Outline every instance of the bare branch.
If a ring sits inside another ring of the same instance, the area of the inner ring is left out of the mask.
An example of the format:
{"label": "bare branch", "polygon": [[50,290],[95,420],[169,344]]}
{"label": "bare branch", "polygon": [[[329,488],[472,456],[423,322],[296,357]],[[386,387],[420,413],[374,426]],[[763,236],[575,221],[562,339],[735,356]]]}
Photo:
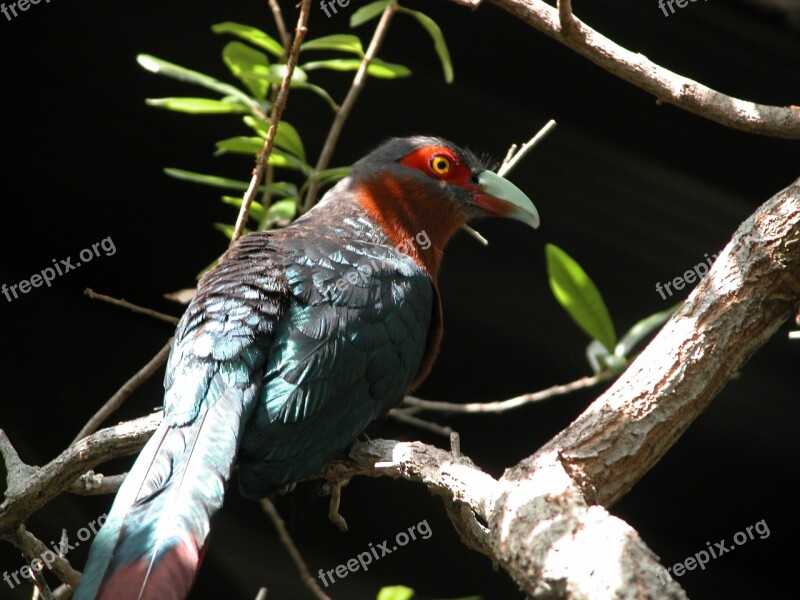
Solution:
{"label": "bare branch", "polygon": [[404,405],[420,409],[441,412],[477,414],[494,413],[501,413],[557,396],[567,394],[582,389],[588,388],[613,378],[616,374],[612,372],[605,372],[592,376],[588,376],[566,384],[556,385],[541,391],[526,394],[502,401],[467,403],[463,404],[447,402],[432,401],[420,399],[413,396],[407,396],[404,400]]}
{"label": "bare branch", "polygon": [[[495,559],[531,597],[595,598],[643,597],[681,599],[685,596],[633,529],[605,511],[665,454],[671,446],[745,362],[800,307],[800,178],[764,204],[743,224],[685,303],[619,379],[571,425],[533,455],[525,459],[496,479],[477,468],[467,456],[423,444],[380,440],[354,443],[347,461],[333,461],[310,478],[325,478],[334,489],[330,512],[338,514],[338,489],[354,475],[399,477],[421,483],[443,499],[448,515],[467,545]],[[97,432],[66,449],[58,458],[40,469],[25,466],[0,430],[0,449],[10,470],[21,474],[0,505],[0,535],[8,540],[27,517],[102,461],[139,450],[162,417],[158,414]]]}
{"label": "bare branch", "polygon": [[[609,72],[653,95],[661,102],[671,104],[722,125],[750,133],[789,139],[800,139],[800,107],[792,105],[783,107],[759,104],[735,98],[717,91],[690,79],[672,72],[649,60],[645,56],[627,50],[589,27],[572,15],[569,21],[571,25],[566,31],[562,28],[558,9],[540,0],[488,0],[545,34],[562,43]],[[564,11],[568,3],[561,1],[560,5]],[[465,4],[464,0],[451,0],[459,4]]]}
{"label": "bare branch", "polygon": [[106,476],[101,473],[96,473],[91,470],[82,475],[71,484],[68,491],[77,495],[102,495],[116,493],[127,475],[125,474],[110,476]]}
{"label": "bare branch", "polygon": [[387,415],[396,420],[443,436],[448,437],[454,432],[449,426],[442,426],[427,420],[421,419],[410,414],[407,410],[401,409],[391,409]]}
{"label": "bare branch", "polygon": [[[12,531],[32,514],[61,492],[70,488],[76,479],[97,465],[113,458],[133,454],[139,451],[156,428],[161,419],[161,413],[159,412],[141,418],[104,429],[70,446],[51,462],[42,467],[33,468],[25,479],[18,482],[13,488],[9,486],[4,500],[0,505],[0,534]],[[7,436],[0,429],[0,448],[10,446]]]}
{"label": "bare branch", "polygon": [[320,185],[313,181],[313,177],[327,168],[345,123],[358,97],[366,82],[368,67],[375,57],[388,29],[388,25],[397,9],[396,3],[390,3],[384,10],[374,32],[371,40],[345,99],[337,111],[312,176],[312,180],[305,197],[303,209],[307,211],[314,205]]}
{"label": "bare branch", "polygon": [[559,22],[563,32],[568,35],[574,24],[574,19],[571,4],[571,0],[557,0],[557,6],[559,17]]}
{"label": "bare branch", "polygon": [[248,188],[244,195],[242,204],[230,242],[231,246],[241,237],[249,217],[249,209],[257,194],[259,185],[264,177],[268,159],[272,150],[277,129],[288,99],[291,79],[298,60],[301,45],[307,31],[306,23],[308,19],[310,0],[302,0],[293,43],[286,65],[286,70],[277,99],[273,105],[269,120],[270,125],[267,134],[264,145],[256,160],[256,165]]}
{"label": "bare branch", "polygon": [[[25,528],[24,525],[20,525],[18,529],[10,536],[10,540],[23,554],[29,563],[38,558],[48,551],[50,555],[55,555],[53,559],[49,560],[53,572],[64,582],[72,586],[76,586],[80,580],[81,574],[73,568],[67,560],[52,551],[42,542]],[[49,588],[45,584],[44,588],[49,592]]]}
{"label": "bare branch", "polygon": [[284,522],[271,500],[264,498],[260,502],[263,510],[271,519],[277,531],[281,541],[289,553],[298,570],[302,581],[315,597],[321,600],[331,600],[318,585],[315,578],[311,575],[305,562],[296,545],[287,530]]}
{"label": "bare branch", "polygon": [[731,378],[783,323],[794,315],[800,302],[800,183],[800,178],[767,202],[742,224],[715,261],[710,271],[679,309],[619,379],[573,423],[540,451],[555,456],[589,501],[609,506],[625,494],[668,450]]}
{"label": "bare branch", "polygon": [[102,294],[96,292],[90,288],[86,288],[83,294],[94,300],[100,300],[119,307],[126,308],[136,313],[143,314],[168,323],[176,324],[179,322],[179,318],[150,309],[133,304],[123,299],[118,299]]}
{"label": "bare branch", "polygon": [[80,431],[72,442],[73,444],[96,430],[113,412],[117,410],[128,397],[154,374],[168,359],[172,343],[172,337],[163,348],[143,367],[132,377],[127,381],[120,388],[89,420]]}
{"label": "bare branch", "polygon": [[284,48],[288,50],[292,41],[285,24],[282,12],[277,0],[267,0],[272,13],[281,42]]}
{"label": "bare branch", "polygon": [[465,223],[461,227],[465,232],[485,247],[489,245],[488,240],[479,232],[470,226]]}
{"label": "bare branch", "polygon": [[515,144],[511,146],[503,162],[497,172],[497,175],[504,176],[513,169],[524,156],[531,150],[555,128],[556,124],[555,120],[550,119],[534,136],[517,151]]}

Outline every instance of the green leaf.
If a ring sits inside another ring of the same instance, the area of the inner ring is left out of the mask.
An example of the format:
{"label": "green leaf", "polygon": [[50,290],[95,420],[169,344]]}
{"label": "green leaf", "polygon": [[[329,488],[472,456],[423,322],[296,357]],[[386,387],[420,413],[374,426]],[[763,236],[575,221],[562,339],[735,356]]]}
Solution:
{"label": "green leaf", "polygon": [[168,175],[177,179],[193,182],[214,187],[231,189],[243,191],[248,189],[250,183],[243,181],[235,180],[217,176],[202,174],[175,168],[165,168],[164,172]]}
{"label": "green leaf", "polygon": [[314,182],[321,186],[337,181],[347,176],[352,171],[352,167],[348,166],[346,167],[337,167],[324,170],[308,178],[305,183],[301,187],[301,192],[304,192],[312,182]]}
{"label": "green leaf", "polygon": [[[241,76],[257,79],[276,84],[282,84],[287,69],[286,65],[280,64],[271,64],[266,72],[257,72],[253,71],[243,72]],[[296,67],[293,71],[290,84],[293,86],[297,83],[305,83],[307,80],[307,74],[301,68]]]}
{"label": "green leaf", "polygon": [[250,115],[248,115],[242,118],[245,124],[256,132],[262,139],[266,139],[267,134],[269,127],[269,122],[265,120],[259,119]]}
{"label": "green leaf", "polygon": [[[294,155],[305,162],[306,156],[304,146],[301,137],[295,128],[286,121],[281,121],[279,125],[275,140],[275,145],[280,148]],[[262,140],[266,139],[269,127],[269,121],[258,119],[250,115],[244,117],[245,124],[256,132],[260,136]]]}
{"label": "green leaf", "polygon": [[[231,224],[219,223],[213,223],[214,228],[223,233],[228,239],[232,239],[233,234],[235,230],[235,225]],[[249,234],[251,231],[250,229],[244,228],[242,232],[242,236]]]}
{"label": "green leaf", "polygon": [[136,61],[148,71],[166,76],[177,80],[195,84],[220,93],[237,98],[248,106],[257,106],[253,99],[236,87],[222,82],[212,77],[206,75],[157,58],[147,54],[139,54]]}
{"label": "green leaf", "polygon": [[[265,218],[266,212],[263,206],[260,202],[252,201],[249,210],[249,216],[259,222],[260,222]],[[222,196],[222,202],[235,207],[240,210],[243,203],[243,198],[238,196]]]}
{"label": "green leaf", "polygon": [[379,14],[382,13],[385,8],[391,4],[394,0],[377,0],[358,9],[351,15],[349,24],[351,28],[355,28],[368,21],[374,18]]}
{"label": "green leaf", "polygon": [[269,75],[269,62],[266,54],[239,42],[234,41],[227,44],[222,51],[222,59],[232,74],[242,81],[259,101],[264,101],[270,84],[263,79],[251,76],[252,73],[265,75]]}
{"label": "green leaf", "polygon": [[611,353],[617,340],[613,324],[601,295],[593,282],[577,262],[561,249],[554,245],[548,243],[545,248],[549,283],[555,297],[579,327],[593,339],[598,340]]}
{"label": "green leaf", "polygon": [[[390,79],[409,76],[411,72],[408,68],[402,65],[389,63],[378,59],[373,59],[367,69],[368,74],[375,77],[380,78]],[[359,69],[362,61],[358,59],[328,59],[330,60],[315,61],[303,64],[303,69],[308,71],[321,68],[342,71],[355,71]]]}
{"label": "green leaf", "polygon": [[435,21],[421,12],[404,8],[400,8],[399,10],[414,17],[427,31],[434,43],[435,49],[442,65],[446,83],[452,83],[454,77],[452,64],[450,54],[441,29]]}
{"label": "green leaf", "polygon": [[[221,155],[227,153],[232,153],[243,154],[253,156],[259,153],[265,144],[261,137],[235,136],[215,143],[217,150],[214,155]],[[312,169],[302,160],[274,146],[266,163],[277,167],[288,168],[300,171],[307,175]]]}
{"label": "green leaf", "polygon": [[284,227],[290,224],[298,214],[298,205],[296,199],[292,198],[276,201],[267,209],[265,218],[260,221],[259,230],[268,229],[272,229],[276,227]]}
{"label": "green leaf", "polygon": [[301,51],[312,50],[331,50],[352,53],[364,57],[364,52],[362,44],[360,40],[357,36],[350,34],[335,34],[311,40],[301,45]]}
{"label": "green leaf", "polygon": [[275,145],[299,158],[304,162],[306,161],[306,154],[302,140],[297,130],[292,125],[285,121],[281,121],[278,126],[275,141]]}
{"label": "green leaf", "polygon": [[250,155],[252,156],[260,152],[263,147],[263,140],[258,137],[236,136],[217,142],[215,145],[217,149],[216,155],[224,154],[229,152],[234,153]]}
{"label": "green leaf", "polygon": [[171,97],[165,98],[146,99],[146,104],[152,106],[183,113],[194,114],[213,114],[242,113],[249,112],[248,108],[237,102],[229,102],[205,98],[189,97]]}
{"label": "green leaf", "polygon": [[615,355],[627,358],[636,345],[656,329],[661,327],[682,305],[683,301],[679,303],[665,310],[653,314],[639,321],[624,334],[617,344],[614,350]]}
{"label": "green leaf", "polygon": [[306,89],[316,94],[324,99],[329,105],[334,112],[339,108],[337,104],[327,91],[319,86],[305,82],[299,82],[295,83],[293,82],[290,86],[291,88]]}
{"label": "green leaf", "polygon": [[279,58],[283,56],[283,46],[276,40],[264,32],[254,27],[234,22],[224,22],[213,25],[211,29],[214,33],[219,34],[226,33],[234,35],[248,42],[269,52]]}
{"label": "green leaf", "polygon": [[382,588],[378,593],[377,600],[410,600],[414,595],[414,591],[410,588],[398,585],[399,586],[390,586]]}

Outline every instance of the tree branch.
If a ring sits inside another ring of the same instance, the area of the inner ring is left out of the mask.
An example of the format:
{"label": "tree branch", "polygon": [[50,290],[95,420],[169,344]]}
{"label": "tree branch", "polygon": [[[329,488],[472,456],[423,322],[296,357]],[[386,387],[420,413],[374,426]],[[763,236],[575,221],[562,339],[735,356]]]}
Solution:
{"label": "tree branch", "polygon": [[122,404],[134,391],[151,377],[168,359],[172,344],[171,337],[161,350],[143,367],[127,381],[120,388],[88,421],[73,440],[73,444],[92,433],[115,411],[119,408]]}
{"label": "tree branch", "polygon": [[[9,482],[4,501],[0,505],[0,534],[12,532],[32,514],[61,492],[68,489],[82,475],[97,465],[117,457],[133,454],[139,451],[161,421],[161,413],[157,412],[141,418],[104,429],[70,446],[51,462],[42,467],[27,467],[28,472],[24,478],[13,479],[12,470],[8,471]],[[11,445],[4,431],[0,429],[0,448],[8,466],[8,449]]]}
{"label": "tree branch", "polygon": [[[758,104],[729,96],[668,70],[649,60],[645,56],[629,51],[587,26],[572,14],[569,2],[561,1],[559,7],[570,26],[563,28],[558,9],[540,0],[488,0],[540,31],[570,48],[609,72],[653,95],[661,102],[668,103],[725,126],[751,133],[789,139],[800,139],[800,106],[783,107]],[[451,0],[460,5],[468,4],[461,0]],[[571,16],[565,16],[568,9]]]}
{"label": "tree branch", "polygon": [[303,210],[307,211],[314,205],[319,188],[319,184],[313,181],[313,177],[327,168],[345,123],[358,97],[366,82],[368,68],[378,51],[388,29],[389,23],[397,9],[396,3],[390,3],[384,10],[376,28],[346,97],[337,111],[314,170],[311,181],[304,200]]}
{"label": "tree branch", "polygon": [[268,159],[271,153],[278,126],[287,102],[292,76],[299,57],[300,47],[307,31],[306,24],[308,19],[310,0],[302,0],[293,43],[286,65],[286,70],[277,99],[273,105],[269,120],[270,125],[267,134],[264,145],[256,160],[256,165],[253,172],[249,186],[244,195],[242,205],[231,238],[231,246],[241,237],[249,217],[249,209],[257,194],[259,185],[265,174]]}
{"label": "tree branch", "polygon": [[404,405],[422,410],[452,413],[467,413],[472,414],[501,413],[554,397],[590,387],[611,379],[615,376],[614,372],[607,371],[593,376],[587,376],[566,384],[552,386],[544,390],[526,394],[502,401],[466,403],[462,404],[456,403],[425,400],[408,395],[404,400]]}
{"label": "tree branch", "polygon": [[[800,178],[764,204],[740,226],[703,281],[622,376],[573,423],[539,450],[495,479],[477,468],[468,457],[417,442],[405,443],[382,440],[354,443],[347,461],[333,461],[312,477],[328,479],[335,488],[356,475],[400,477],[421,483],[442,498],[451,521],[467,545],[497,561],[530,596],[578,599],[641,597],[684,599],[685,595],[633,529],[605,511],[640,479],[665,453],[733,375],[800,306]],[[66,449],[59,457],[40,469],[24,465],[1,430],[0,447],[8,467],[9,485],[5,500],[0,506],[0,536],[12,537],[26,518],[98,463],[139,450],[160,421],[160,413],[99,431]]]}
{"label": "tree branch", "polygon": [[90,288],[86,288],[83,293],[93,300],[99,300],[120,307],[128,309],[135,313],[143,314],[168,323],[177,324],[180,318],[133,304],[123,299],[117,299],[110,296],[98,293]]}

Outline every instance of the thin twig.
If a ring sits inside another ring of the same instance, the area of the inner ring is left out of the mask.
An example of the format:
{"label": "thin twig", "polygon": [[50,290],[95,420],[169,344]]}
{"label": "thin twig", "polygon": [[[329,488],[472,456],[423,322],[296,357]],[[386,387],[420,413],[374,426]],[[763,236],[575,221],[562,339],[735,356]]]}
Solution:
{"label": "thin twig", "polygon": [[[750,133],[788,139],[800,139],[800,106],[776,106],[759,104],[729,96],[671,71],[647,59],[644,55],[627,50],[586,25],[573,14],[569,31],[564,31],[560,23],[558,9],[541,0],[488,0],[491,2],[590,60],[605,70],[655,96],[659,102],[671,104],[724,126]],[[459,4],[465,4],[464,0],[451,0]]]}
{"label": "thin twig", "polygon": [[461,226],[464,231],[485,247],[489,245],[488,240],[479,232],[470,226],[465,223]]}
{"label": "thin twig", "polygon": [[555,128],[556,124],[555,120],[550,119],[531,139],[515,152],[510,148],[506,157],[497,172],[498,175],[503,176],[512,170],[522,158],[540,142],[547,135]]}
{"label": "thin twig", "polygon": [[272,13],[281,42],[285,49],[288,49],[291,43],[291,37],[287,30],[280,6],[278,4],[277,0],[267,0]]}
{"label": "thin twig", "polygon": [[285,524],[274,505],[268,498],[263,498],[261,501],[262,508],[272,521],[277,531],[281,541],[289,553],[299,572],[301,579],[315,597],[321,600],[330,600],[329,596],[326,595],[318,585],[315,579],[311,574],[298,549],[287,530]]}
{"label": "thin twig", "polygon": [[557,0],[557,7],[559,16],[559,20],[561,27],[565,34],[568,34],[574,23],[571,4],[571,0]]}
{"label": "thin twig", "polygon": [[26,529],[24,525],[20,525],[16,531],[10,536],[10,540],[24,555],[29,563],[42,556],[49,550],[55,556],[50,561],[52,571],[64,582],[72,586],[76,586],[80,580],[81,574],[73,568],[67,560],[52,551],[41,541]]}
{"label": "thin twig", "polygon": [[122,404],[134,391],[151,377],[168,359],[172,343],[172,337],[163,348],[142,368],[119,388],[105,404],[93,415],[80,431],[72,442],[73,444],[95,431],[105,420],[111,414],[119,408]]}
{"label": "thin twig", "polygon": [[123,299],[118,299],[102,294],[96,292],[90,288],[86,288],[83,294],[94,300],[99,300],[113,305],[131,310],[133,312],[149,316],[159,320],[174,324],[179,323],[179,318],[150,309],[133,304]]}
{"label": "thin twig", "polygon": [[341,492],[343,487],[349,483],[349,479],[337,479],[332,481],[328,481],[331,490],[328,515],[329,520],[337,526],[342,532],[348,532],[348,527],[347,522],[340,512],[341,502]]}
{"label": "thin twig", "polygon": [[306,23],[308,19],[310,0],[302,0],[293,43],[286,65],[286,72],[276,101],[273,105],[269,120],[270,124],[263,148],[256,159],[256,163],[249,186],[244,195],[241,207],[231,239],[230,247],[241,237],[249,217],[249,209],[256,196],[260,184],[265,174],[267,162],[273,147],[277,128],[287,103],[291,79],[298,60],[301,45],[307,31]]}
{"label": "thin twig", "polygon": [[397,10],[397,6],[393,1],[384,9],[375,31],[346,97],[337,111],[311,178],[312,182],[309,186],[304,201],[303,210],[307,211],[314,205],[320,184],[314,181],[315,176],[327,168],[345,123],[358,97],[366,82],[368,67],[375,57],[388,29],[389,22]]}
{"label": "thin twig", "polygon": [[544,400],[594,386],[605,381],[612,379],[617,373],[608,371],[592,376],[588,376],[566,384],[553,386],[544,390],[501,401],[481,403],[469,403],[463,404],[424,400],[408,395],[404,400],[404,405],[421,409],[440,412],[478,414],[483,413],[501,413]]}
{"label": "thin twig", "polygon": [[513,143],[509,148],[500,166],[501,168],[509,162],[517,151],[518,147],[516,143]]}
{"label": "thin twig", "polygon": [[[283,49],[281,57],[281,62],[285,63],[288,58],[292,42],[292,39],[286,28],[281,8],[278,4],[277,0],[268,0],[279,35]],[[272,197],[270,191],[270,187],[274,180],[274,176],[275,172],[274,165],[267,163],[264,181],[265,189],[260,200],[265,211],[271,205]],[[276,102],[280,87],[277,83],[272,83],[270,86],[270,95],[269,99],[271,106]]]}
{"label": "thin twig", "polygon": [[453,429],[448,426],[444,426],[416,417],[401,409],[391,409],[387,415],[396,420],[443,436],[448,437],[453,433]]}
{"label": "thin twig", "polygon": [[68,490],[71,493],[78,495],[102,495],[116,493],[126,477],[128,473],[119,475],[107,476],[90,470],[72,483]]}

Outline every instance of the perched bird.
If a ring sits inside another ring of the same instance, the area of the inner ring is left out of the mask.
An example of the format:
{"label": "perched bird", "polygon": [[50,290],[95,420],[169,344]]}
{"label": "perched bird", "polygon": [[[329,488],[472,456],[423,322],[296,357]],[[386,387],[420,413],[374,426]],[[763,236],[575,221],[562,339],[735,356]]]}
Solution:
{"label": "perched bird", "polygon": [[240,239],[200,281],[196,295],[179,323],[166,370],[163,422],[143,449],[119,491],[105,523],[93,543],[75,599],[178,600],[188,595],[207,542],[211,516],[219,509],[237,457],[241,492],[258,499],[310,474],[347,447],[374,420],[396,405],[429,374],[442,336],[442,319],[437,280],[443,249],[452,235],[470,218],[504,215],[537,228],[540,219],[533,204],[516,186],[492,172],[473,154],[437,137],[409,137],[389,140],[356,163],[350,175],[328,191],[318,205],[284,229],[253,233]]}

